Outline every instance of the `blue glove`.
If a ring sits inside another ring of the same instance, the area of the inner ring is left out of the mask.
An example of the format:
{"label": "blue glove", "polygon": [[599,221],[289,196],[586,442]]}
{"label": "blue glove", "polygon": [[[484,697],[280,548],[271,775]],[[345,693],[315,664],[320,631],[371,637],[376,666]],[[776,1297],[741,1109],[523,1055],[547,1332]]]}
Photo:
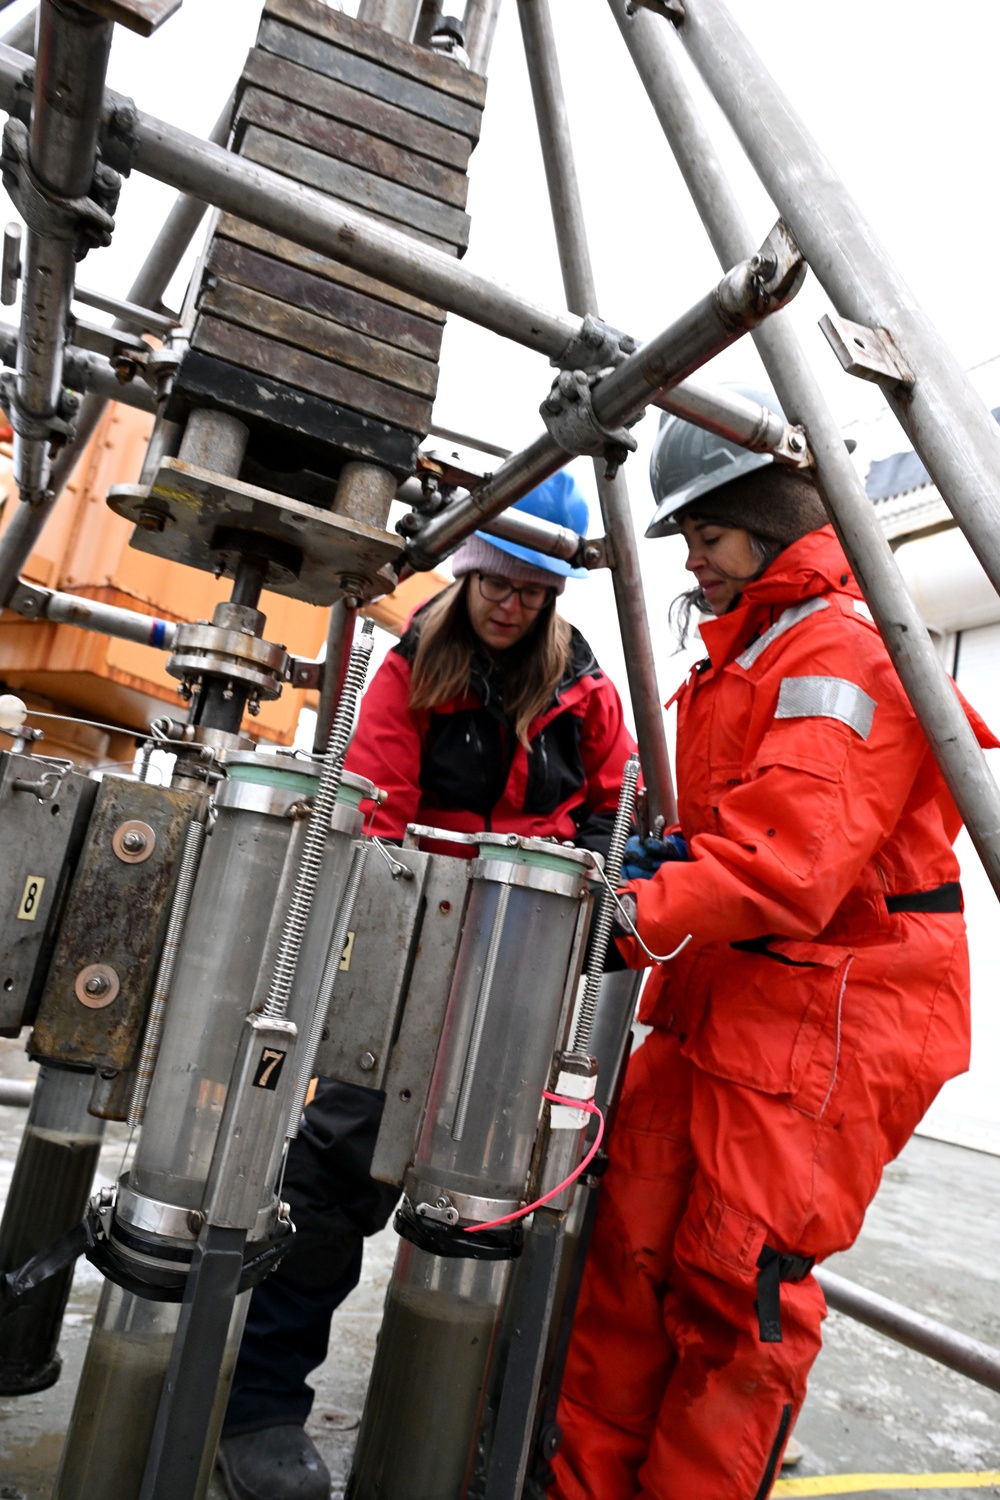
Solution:
{"label": "blue glove", "polygon": [[688,860],[689,856],[686,841],[681,833],[673,833],[664,838],[631,836],[626,843],[621,872],[622,882],[651,878],[664,863]]}

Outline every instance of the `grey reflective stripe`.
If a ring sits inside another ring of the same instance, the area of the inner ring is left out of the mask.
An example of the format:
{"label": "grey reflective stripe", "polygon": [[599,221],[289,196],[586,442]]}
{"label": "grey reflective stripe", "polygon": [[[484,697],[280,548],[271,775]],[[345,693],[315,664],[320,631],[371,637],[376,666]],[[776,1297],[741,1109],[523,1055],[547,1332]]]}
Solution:
{"label": "grey reflective stripe", "polygon": [[736,660],[736,664],[745,669],[749,669],[775,640],[802,620],[816,612],[829,607],[828,600],[817,597],[786,609],[769,629],[751,643]]}
{"label": "grey reflective stripe", "polygon": [[823,717],[835,719],[846,724],[863,739],[868,739],[877,703],[861,687],[845,679],[817,676],[786,677],[781,681],[775,718]]}

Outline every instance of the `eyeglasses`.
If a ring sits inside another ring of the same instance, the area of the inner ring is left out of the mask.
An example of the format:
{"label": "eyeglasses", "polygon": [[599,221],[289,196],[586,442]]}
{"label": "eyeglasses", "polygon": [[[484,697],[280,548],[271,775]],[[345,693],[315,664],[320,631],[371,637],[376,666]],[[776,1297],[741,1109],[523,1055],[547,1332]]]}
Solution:
{"label": "eyeglasses", "polygon": [[552,587],[532,584],[517,586],[504,577],[478,572],[479,589],[483,598],[492,603],[502,603],[517,593],[522,608],[530,612],[538,612],[554,599],[556,590]]}

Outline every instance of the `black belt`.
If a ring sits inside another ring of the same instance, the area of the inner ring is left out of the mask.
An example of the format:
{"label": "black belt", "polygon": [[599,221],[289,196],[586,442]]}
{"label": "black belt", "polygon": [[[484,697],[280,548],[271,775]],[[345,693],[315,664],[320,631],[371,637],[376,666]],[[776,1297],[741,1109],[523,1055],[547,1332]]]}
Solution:
{"label": "black belt", "polygon": [[960,913],[963,908],[960,882],[955,881],[943,884],[930,890],[907,893],[885,897],[888,912]]}
{"label": "black belt", "polygon": [[765,1243],[757,1260],[757,1296],[755,1305],[759,1324],[759,1337],[762,1342],[782,1342],[780,1310],[780,1282],[800,1282],[808,1275],[814,1264],[814,1258],[783,1254]]}

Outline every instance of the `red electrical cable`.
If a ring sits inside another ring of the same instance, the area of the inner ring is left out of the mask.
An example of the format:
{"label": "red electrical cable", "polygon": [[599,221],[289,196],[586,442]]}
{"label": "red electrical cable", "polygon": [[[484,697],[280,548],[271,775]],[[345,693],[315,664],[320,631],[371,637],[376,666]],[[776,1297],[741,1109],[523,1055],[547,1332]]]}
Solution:
{"label": "red electrical cable", "polygon": [[513,1213],[487,1222],[466,1227],[463,1232],[470,1234],[496,1227],[523,1218],[554,1198],[581,1176],[595,1156],[602,1142],[605,1125],[603,1113],[592,1100],[579,1100],[543,1091],[543,1097],[553,1103],[563,1105],[599,1116],[599,1127],[595,1141],[577,1168],[560,1184],[542,1197]]}

